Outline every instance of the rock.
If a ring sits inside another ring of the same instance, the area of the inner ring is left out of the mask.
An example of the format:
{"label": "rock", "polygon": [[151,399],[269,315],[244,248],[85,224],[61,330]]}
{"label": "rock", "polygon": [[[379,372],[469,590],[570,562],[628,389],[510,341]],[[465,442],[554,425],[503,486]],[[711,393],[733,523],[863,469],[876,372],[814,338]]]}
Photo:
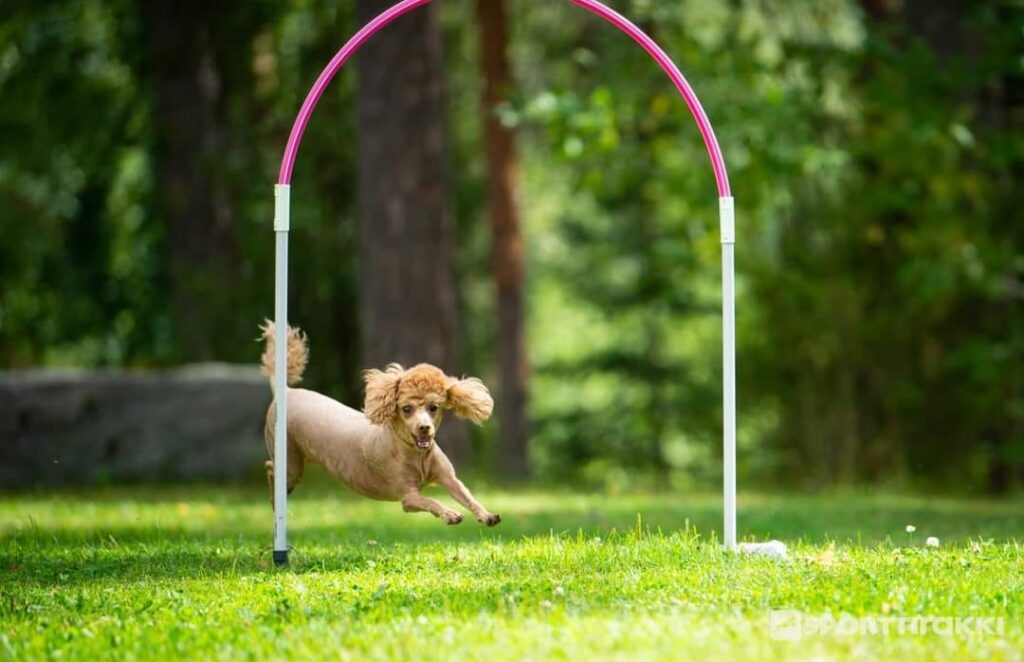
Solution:
{"label": "rock", "polygon": [[102,371],[98,372],[36,370],[0,373],[0,489],[77,485],[117,482],[220,480],[252,475],[267,457],[262,434],[264,417],[271,398],[268,385],[256,367],[206,364],[159,372]]}
{"label": "rock", "polygon": [[780,541],[776,540],[760,543],[740,543],[739,548],[739,552],[747,554],[765,556],[773,558],[784,559],[788,557],[786,545]]}

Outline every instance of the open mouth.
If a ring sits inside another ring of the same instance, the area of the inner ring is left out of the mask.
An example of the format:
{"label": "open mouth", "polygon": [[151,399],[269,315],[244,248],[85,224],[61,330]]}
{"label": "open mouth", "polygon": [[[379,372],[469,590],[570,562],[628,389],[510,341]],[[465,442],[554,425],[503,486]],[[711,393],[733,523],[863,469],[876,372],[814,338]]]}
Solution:
{"label": "open mouth", "polygon": [[417,449],[424,450],[429,449],[431,444],[432,440],[429,436],[418,436],[414,438]]}

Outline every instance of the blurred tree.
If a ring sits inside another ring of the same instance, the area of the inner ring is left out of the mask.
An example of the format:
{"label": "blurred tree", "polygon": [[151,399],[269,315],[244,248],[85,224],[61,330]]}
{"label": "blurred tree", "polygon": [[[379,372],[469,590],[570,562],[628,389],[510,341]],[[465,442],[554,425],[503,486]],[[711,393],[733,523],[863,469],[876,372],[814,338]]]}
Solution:
{"label": "blurred tree", "polygon": [[[783,475],[815,485],[884,480],[1004,491],[1024,472],[1024,411],[1021,406],[1022,370],[1006,367],[1024,365],[1024,336],[1021,332],[1022,237],[1014,175],[1022,166],[1019,84],[1019,36],[1024,16],[1009,3],[923,2],[865,2],[867,39],[844,66],[852,112],[823,116],[822,144],[839,150],[843,167],[836,179],[808,178],[795,187],[795,201],[773,226],[773,252],[756,255],[752,288],[762,343],[754,360],[759,391],[777,399],[781,418],[769,441],[785,459]],[[827,63],[827,52],[814,56]],[[830,100],[823,86],[823,106]]]}
{"label": "blurred tree", "polygon": [[[965,0],[886,2],[863,0],[878,46],[868,52],[863,64],[868,115],[886,127],[893,115],[889,108],[911,109],[928,140],[916,156],[932,167],[919,175],[926,186],[918,189],[926,207],[893,201],[876,208],[878,224],[909,249],[896,273],[902,282],[918,290],[904,292],[922,318],[917,379],[931,412],[924,417],[927,437],[910,436],[909,467],[934,475],[950,470],[949,457],[985,457],[987,466],[976,478],[986,482],[988,491],[1003,494],[1024,481],[1024,369],[1002,371],[1001,365],[1024,366],[1024,236],[1017,183],[1024,170],[1020,133],[1024,125],[1024,76],[1013,62],[1023,53],[1019,36],[1024,27],[1024,8],[1013,2],[972,3]],[[862,167],[869,172],[883,171],[877,154],[862,154]],[[900,142],[898,134],[881,131],[878,136]],[[895,89],[877,83],[902,81]],[[896,168],[907,172],[906,164],[897,159]],[[921,108],[922,101],[931,102],[935,108]],[[963,213],[970,212],[971,222],[965,223]],[[953,150],[935,144],[957,144]],[[895,152],[897,144],[884,145]]]}
{"label": "blurred tree", "polygon": [[[358,175],[362,333],[365,365],[382,367],[393,361],[407,366],[428,361],[453,374],[462,370],[460,322],[454,264],[455,237],[450,204],[444,77],[444,57],[438,4],[429,5],[402,17],[364,46],[356,56],[358,76]],[[442,445],[453,459],[465,460],[469,452],[467,431],[461,424],[449,422]],[[394,3],[387,0],[358,0],[357,15],[364,24]]]}
{"label": "blurred tree", "polygon": [[509,34],[506,0],[477,0],[477,18],[479,23],[480,61],[483,82],[481,103],[484,129],[483,142],[487,166],[488,213],[492,234],[491,251],[497,315],[497,358],[499,373],[499,411],[498,457],[502,474],[521,479],[528,474],[527,455],[528,427],[526,398],[529,368],[526,355],[524,331],[524,249],[515,197],[518,166],[514,131],[502,122],[499,110],[508,103],[514,82],[507,53]]}
{"label": "blurred tree", "polygon": [[[663,483],[673,471],[671,461],[692,450],[706,429],[716,437],[713,385],[695,376],[698,370],[680,341],[683,322],[713,315],[717,308],[697,295],[699,234],[686,206],[668,203],[667,191],[674,187],[674,200],[710,185],[699,146],[690,151],[677,136],[693,127],[691,118],[661,71],[632,41],[593,17],[569,6],[548,9],[530,24],[548,39],[542,55],[553,63],[520,112],[520,120],[541,132],[547,158],[562,166],[565,200],[556,207],[554,227],[537,228],[538,264],[544,275],[531,288],[532,299],[542,301],[558,292],[557,315],[545,332],[533,332],[539,358],[535,377],[538,443],[533,454],[542,475],[611,484],[625,471],[637,479],[646,474]],[[662,42],[670,33],[648,20],[644,27]]]}
{"label": "blurred tree", "polygon": [[267,18],[262,3],[248,3],[244,8],[192,0],[185,2],[154,0],[140,4],[145,70],[154,90],[155,167],[160,208],[166,222],[166,239],[179,358],[186,360],[223,359],[231,355],[242,329],[251,329],[252,321],[237,316],[237,301],[220,293],[242,291],[242,254],[236,221],[238,198],[228,187],[232,163],[227,156],[244,148],[233,139],[227,114],[228,99],[240,73],[246,86],[249,59],[245,49]]}
{"label": "blurred tree", "polygon": [[[569,3],[510,3],[516,86],[493,84],[491,110],[482,83],[500,81],[501,71],[480,75],[501,40],[481,39],[486,2],[444,5],[448,70],[441,81],[437,6],[410,14],[368,43],[358,63],[367,94],[356,113],[356,72],[348,67],[329,88],[307,133],[295,172],[291,317],[314,337],[308,385],[358,403],[360,368],[393,360],[432,360],[458,372],[462,343],[481,377],[512,355],[499,345],[492,235],[483,218],[488,159],[479,157],[486,127],[515,129],[521,157],[529,322],[531,468],[541,477],[614,485],[653,473],[683,485],[717,483],[720,463],[718,252],[711,176],[692,120],[664,76],[628,38]],[[1024,175],[1021,62],[1024,15],[1018,2],[840,0],[685,1],[666,3],[633,0],[622,7],[670,52],[690,78],[715,122],[738,197],[740,480],[817,486],[859,482],[1012,490],[1024,480],[1024,225],[1019,183]],[[152,366],[197,357],[252,362],[254,323],[272,312],[271,186],[296,109],[319,71],[357,24],[354,2],[309,0],[214,7],[110,0],[6,1],[0,22],[0,365]],[[357,146],[361,147],[361,214],[356,214]],[[499,416],[514,401],[498,379]],[[402,355],[388,347],[422,342],[425,347]],[[365,2],[359,10],[364,20],[386,4]]]}
{"label": "blurred tree", "polygon": [[147,151],[148,117],[142,110],[145,93],[131,72],[132,51],[124,37],[134,26],[129,2],[86,0],[82,2],[7,2],[0,20],[0,221],[3,229],[0,258],[0,365],[23,367],[42,363],[104,365],[168,360],[172,354],[162,296],[164,271],[159,256],[163,233],[158,223],[144,212],[150,193],[150,171]]}
{"label": "blurred tree", "polygon": [[[289,318],[310,334],[313,357],[303,384],[358,407],[362,400],[361,370],[365,366],[360,345],[358,235],[356,208],[356,105],[354,65],[348,65],[326,90],[306,131],[293,175]],[[240,215],[249,263],[245,272],[249,287],[255,294],[251,317],[272,316],[273,236],[271,229],[271,185],[276,179],[287,137],[303,99],[319,73],[356,26],[355,6],[336,0],[313,0],[300,3],[281,3],[280,17],[255,36],[249,53],[253,82],[232,100],[238,116],[233,129],[246,128],[245,144],[258,147],[259,160],[246,161],[249,171],[236,188],[245,192],[245,213]],[[249,343],[239,343],[250,352]],[[261,175],[253,181],[254,170]]]}

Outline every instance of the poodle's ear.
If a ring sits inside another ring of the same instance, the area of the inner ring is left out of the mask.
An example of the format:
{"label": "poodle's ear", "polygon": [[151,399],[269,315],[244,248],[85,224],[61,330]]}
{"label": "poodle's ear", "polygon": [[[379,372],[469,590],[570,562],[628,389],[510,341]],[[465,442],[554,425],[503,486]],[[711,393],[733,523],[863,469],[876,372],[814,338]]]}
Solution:
{"label": "poodle's ear", "polygon": [[449,382],[447,390],[447,403],[454,411],[457,416],[470,420],[474,423],[479,424],[487,420],[491,415],[494,405],[493,401],[486,386],[478,378],[468,378],[459,380],[452,378]]}
{"label": "poodle's ear", "polygon": [[372,424],[385,425],[395,413],[397,408],[398,390],[399,384],[404,371],[401,365],[392,362],[384,371],[373,369],[364,371],[365,390],[364,413]]}

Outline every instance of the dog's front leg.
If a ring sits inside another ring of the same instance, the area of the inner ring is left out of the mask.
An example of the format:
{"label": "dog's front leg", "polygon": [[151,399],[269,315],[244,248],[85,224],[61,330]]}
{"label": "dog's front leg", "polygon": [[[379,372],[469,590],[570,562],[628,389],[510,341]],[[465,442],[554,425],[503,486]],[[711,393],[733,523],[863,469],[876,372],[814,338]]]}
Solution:
{"label": "dog's front leg", "polygon": [[491,513],[476,500],[468,489],[456,475],[452,474],[439,479],[440,484],[447,490],[454,500],[461,504],[472,512],[479,522],[491,527],[501,522],[501,516],[495,513]]}
{"label": "dog's front leg", "polygon": [[401,501],[405,512],[430,512],[436,517],[443,519],[447,524],[452,525],[461,523],[463,519],[462,515],[446,507],[438,501],[422,495],[418,492],[412,491],[403,496]]}

